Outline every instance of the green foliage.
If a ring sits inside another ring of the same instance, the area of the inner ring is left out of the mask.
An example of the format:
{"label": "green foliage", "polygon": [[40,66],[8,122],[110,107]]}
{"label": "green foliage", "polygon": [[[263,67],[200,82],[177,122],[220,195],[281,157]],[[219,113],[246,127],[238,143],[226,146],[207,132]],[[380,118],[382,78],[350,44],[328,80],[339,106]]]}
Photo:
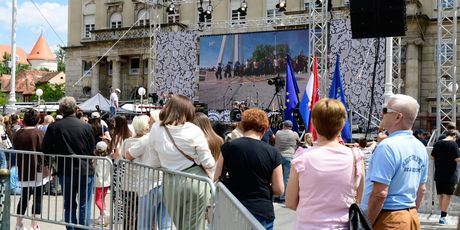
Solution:
{"label": "green foliage", "polygon": [[59,72],[65,72],[65,50],[60,47],[59,48],[59,49],[55,51],[55,53],[57,60],[58,67],[57,70]]}
{"label": "green foliage", "polygon": [[[0,74],[10,74],[10,70],[8,67],[8,61],[11,60],[11,55],[8,53],[4,52],[3,57],[2,55],[3,60],[4,61],[0,63]],[[16,73],[17,75],[24,71],[31,69],[29,68],[31,67],[27,64],[17,64],[16,69]]]}
{"label": "green foliage", "polygon": [[[41,96],[41,100],[43,100],[46,102],[52,102],[57,101],[66,95],[65,94],[64,84],[60,84],[40,83],[36,83],[36,89],[42,89],[43,91],[43,95]],[[34,95],[31,100],[33,101],[37,101],[39,96],[35,95]]]}
{"label": "green foliage", "polygon": [[[251,59],[254,60],[261,61],[265,59],[266,57],[271,58],[275,55],[275,46],[271,45],[263,44],[258,44],[253,51]],[[290,53],[290,49],[288,45],[286,44],[280,44],[276,45],[276,56],[279,57],[284,57],[288,54]]]}
{"label": "green foliage", "polygon": [[43,71],[50,72],[50,70],[48,68],[44,67],[43,67],[38,70]]}
{"label": "green foliage", "polygon": [[9,95],[5,93],[1,92],[0,93],[0,106],[4,106],[2,105],[8,104],[8,97]]}

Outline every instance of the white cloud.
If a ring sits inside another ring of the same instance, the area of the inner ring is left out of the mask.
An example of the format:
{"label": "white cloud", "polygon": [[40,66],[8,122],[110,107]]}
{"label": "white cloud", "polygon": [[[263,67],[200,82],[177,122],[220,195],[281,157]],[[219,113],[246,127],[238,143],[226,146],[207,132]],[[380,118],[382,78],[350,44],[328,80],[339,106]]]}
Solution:
{"label": "white cloud", "polygon": [[[24,1],[18,5],[17,18],[17,23],[18,29],[27,29],[31,31],[40,31],[42,26],[48,30],[51,31],[46,21],[31,1]],[[42,13],[53,27],[56,31],[59,34],[63,37],[61,34],[67,34],[67,15],[68,17],[67,5],[62,5],[58,3],[46,2],[36,3]],[[3,1],[4,4],[0,3],[0,24],[5,28],[9,28],[11,25],[11,13],[12,3],[9,1]]]}

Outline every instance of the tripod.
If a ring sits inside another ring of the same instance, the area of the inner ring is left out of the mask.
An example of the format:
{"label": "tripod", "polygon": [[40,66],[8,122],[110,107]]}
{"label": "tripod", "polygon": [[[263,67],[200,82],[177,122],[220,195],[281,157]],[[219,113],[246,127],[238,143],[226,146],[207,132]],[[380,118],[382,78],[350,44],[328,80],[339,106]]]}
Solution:
{"label": "tripod", "polygon": [[278,106],[278,110],[279,112],[283,112],[284,108],[283,110],[282,102],[283,103],[280,93],[280,90],[278,86],[276,86],[276,88],[275,92],[272,97],[270,101],[265,110],[266,111],[270,111],[270,108],[275,98],[277,99]]}

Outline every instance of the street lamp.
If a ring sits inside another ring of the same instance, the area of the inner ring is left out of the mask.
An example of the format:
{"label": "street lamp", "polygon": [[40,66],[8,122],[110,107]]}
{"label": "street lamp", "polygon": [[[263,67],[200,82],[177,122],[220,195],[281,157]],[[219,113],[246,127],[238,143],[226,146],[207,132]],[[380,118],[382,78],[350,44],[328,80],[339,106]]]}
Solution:
{"label": "street lamp", "polygon": [[144,87],[140,87],[138,90],[138,93],[141,97],[141,106],[143,103],[143,97],[146,93],[146,89]]}
{"label": "street lamp", "polygon": [[36,90],[36,94],[38,97],[38,105],[40,105],[41,97],[43,94],[43,90],[42,89],[38,89]]}

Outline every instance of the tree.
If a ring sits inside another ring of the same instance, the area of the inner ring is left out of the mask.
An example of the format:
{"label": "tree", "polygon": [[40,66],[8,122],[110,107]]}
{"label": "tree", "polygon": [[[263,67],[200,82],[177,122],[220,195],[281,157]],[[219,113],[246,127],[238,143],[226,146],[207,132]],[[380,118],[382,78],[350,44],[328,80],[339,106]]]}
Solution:
{"label": "tree", "polygon": [[[49,102],[57,101],[66,95],[65,94],[64,84],[51,84],[47,82],[40,82],[35,84],[36,89],[42,89],[44,93],[43,94],[41,98],[43,100]],[[37,101],[39,96],[35,95],[32,97],[32,101]]]}
{"label": "tree", "polygon": [[[274,56],[275,54],[275,46],[271,45],[262,44],[258,44],[255,48],[252,54],[252,58],[251,59],[259,61],[263,60],[267,57],[270,58]],[[288,45],[286,44],[278,44],[276,47],[276,56],[279,57],[283,57],[283,58],[288,54],[290,53],[290,49]]]}
{"label": "tree", "polygon": [[[0,74],[10,74],[11,72],[10,67],[9,69],[8,63],[11,59],[11,55],[9,53],[5,52],[4,51],[3,57],[2,55],[3,61],[0,65]],[[16,66],[16,73],[17,75],[24,71],[31,69],[29,68],[31,67],[27,64],[23,64],[19,63]]]}
{"label": "tree", "polygon": [[60,72],[65,72],[65,50],[60,47],[59,48],[59,49],[55,51],[55,54],[58,62],[58,66],[57,70]]}

